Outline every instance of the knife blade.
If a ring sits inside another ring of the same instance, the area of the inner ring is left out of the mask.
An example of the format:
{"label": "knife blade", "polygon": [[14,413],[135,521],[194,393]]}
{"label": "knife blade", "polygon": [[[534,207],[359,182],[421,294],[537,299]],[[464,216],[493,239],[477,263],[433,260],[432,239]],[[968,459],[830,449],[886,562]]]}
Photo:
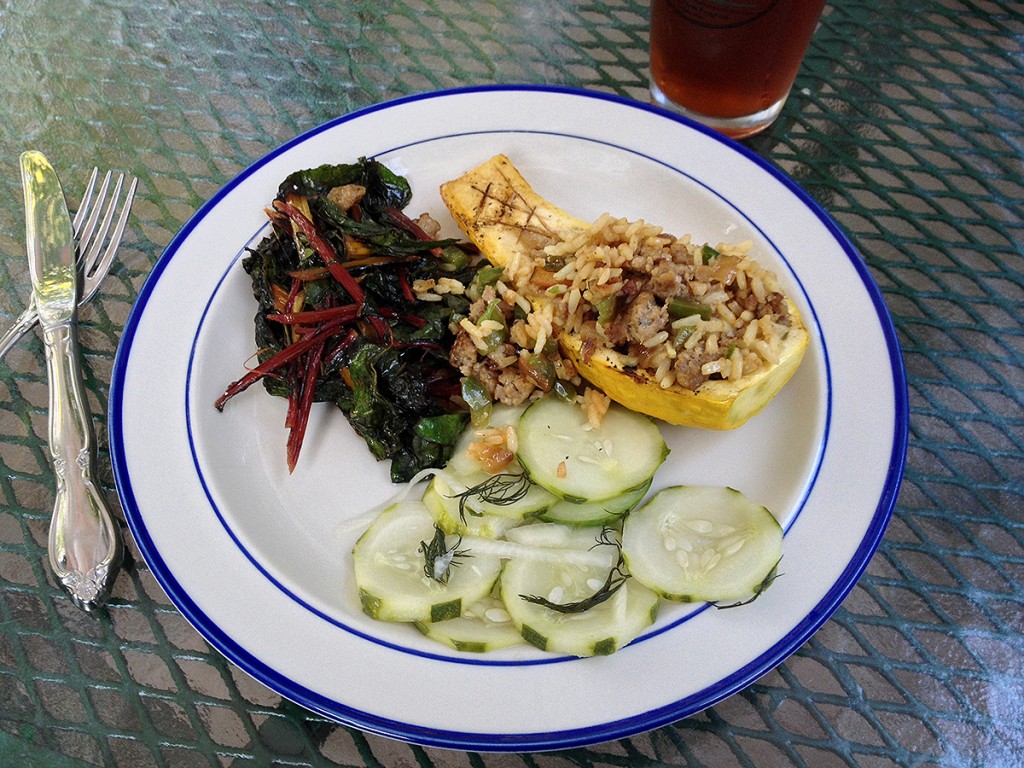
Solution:
{"label": "knife blade", "polygon": [[40,152],[24,152],[21,158],[22,180],[25,199],[26,235],[29,258],[29,270],[41,325],[51,325],[69,322],[74,313],[77,295],[77,281],[75,261],[75,246],[71,222],[60,182],[52,166]]}
{"label": "knife blade", "polygon": [[118,526],[92,478],[95,461],[95,440],[88,405],[83,391],[77,340],[77,302],[78,282],[75,247],[71,222],[59,178],[47,159],[40,152],[28,151],[21,155],[21,169],[24,194],[29,269],[46,352],[49,387],[49,450],[56,478],[56,497],[48,536],[50,566],[75,603],[87,611],[105,602],[124,554]]}

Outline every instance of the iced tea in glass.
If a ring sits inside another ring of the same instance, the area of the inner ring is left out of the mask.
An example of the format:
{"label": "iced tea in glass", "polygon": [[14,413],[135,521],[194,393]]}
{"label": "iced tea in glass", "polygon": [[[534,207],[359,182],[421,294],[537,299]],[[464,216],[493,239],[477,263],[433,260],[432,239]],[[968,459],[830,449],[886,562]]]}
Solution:
{"label": "iced tea in glass", "polygon": [[650,63],[652,96],[657,103],[686,115],[737,139],[765,129],[778,116],[791,88],[824,6],[824,0],[652,0],[650,20]]}

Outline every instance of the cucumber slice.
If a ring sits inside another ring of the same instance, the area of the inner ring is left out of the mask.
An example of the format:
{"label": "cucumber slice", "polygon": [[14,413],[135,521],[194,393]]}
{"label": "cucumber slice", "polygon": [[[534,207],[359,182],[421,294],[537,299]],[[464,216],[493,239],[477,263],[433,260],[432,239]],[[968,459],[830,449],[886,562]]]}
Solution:
{"label": "cucumber slice", "polygon": [[[446,467],[447,470],[459,476],[471,476],[481,473],[485,473],[481,464],[469,456],[468,450],[470,445],[478,439],[477,428],[470,426],[462,434],[458,440]],[[511,406],[495,404],[487,423],[486,427],[504,427],[510,425],[517,427],[520,419],[527,406]],[[518,471],[518,465],[514,463],[509,471]]]}
{"label": "cucumber slice", "polygon": [[485,514],[475,514],[468,509],[464,519],[460,512],[458,499],[453,497],[453,493],[441,477],[435,476],[428,485],[423,495],[422,500],[437,524],[446,534],[487,538],[499,538],[520,522],[516,519]]}
{"label": "cucumber slice", "polygon": [[565,500],[559,500],[538,515],[541,520],[577,526],[601,526],[618,520],[643,499],[650,487],[650,480],[639,488],[617,497],[600,501],[577,503]]}
{"label": "cucumber slice", "polygon": [[498,598],[490,596],[466,608],[461,617],[438,622],[416,622],[415,626],[426,636],[459,651],[480,653],[487,652],[522,644],[524,640],[512,621],[502,601]]}
{"label": "cucumber slice", "polygon": [[577,503],[608,500],[635,491],[648,483],[667,456],[669,450],[656,424],[648,417],[627,410],[613,403],[598,428],[591,427],[581,406],[547,396],[536,401],[523,412],[518,429],[518,459],[532,480],[562,499]]}
{"label": "cucumber slice", "polygon": [[503,601],[510,616],[524,638],[542,650],[578,656],[608,655],[629,643],[654,622],[659,602],[659,595],[631,577],[605,601],[578,613],[564,613],[526,600],[521,596],[539,596],[560,604],[576,602],[589,598],[604,585],[609,575],[608,567],[583,566],[554,563],[541,567],[536,562],[514,559],[506,563],[499,582]]}
{"label": "cucumber slice", "polygon": [[741,493],[731,488],[675,486],[663,489],[644,505],[627,515],[623,527],[623,555],[633,577],[670,600],[685,602],[701,601],[716,602],[746,599],[757,593],[781,558],[782,528],[768,509],[754,503]]}
{"label": "cucumber slice", "polygon": [[[465,607],[478,601],[490,594],[500,572],[501,562],[498,557],[485,553],[468,553],[455,560],[450,569],[448,581],[443,584],[424,574],[425,559],[421,549],[421,542],[431,542],[435,533],[435,521],[423,503],[401,502],[385,509],[356,542],[353,549],[355,578],[364,612],[375,619],[400,622],[435,621],[461,616]],[[450,547],[457,543],[453,538],[446,543]]]}

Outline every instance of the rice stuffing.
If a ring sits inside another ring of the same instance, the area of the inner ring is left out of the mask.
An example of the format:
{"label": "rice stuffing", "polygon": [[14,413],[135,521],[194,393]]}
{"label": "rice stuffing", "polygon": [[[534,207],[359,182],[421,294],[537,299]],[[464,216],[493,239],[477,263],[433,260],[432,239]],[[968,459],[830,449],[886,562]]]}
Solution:
{"label": "rice stuffing", "polygon": [[[678,387],[694,391],[712,379],[737,380],[777,362],[791,319],[776,276],[749,256],[753,242],[711,245],[694,243],[689,235],[676,237],[642,221],[630,221],[605,214],[588,228],[566,239],[529,231],[530,247],[512,257],[498,280],[483,289],[457,327],[450,361],[464,376],[476,378],[494,401],[516,406],[561,386],[573,392],[583,384],[572,361],[560,353],[556,340],[564,331],[580,336],[584,361],[600,350],[611,351],[620,366],[644,369],[663,388]],[[600,418],[600,401],[580,395],[589,419]]]}

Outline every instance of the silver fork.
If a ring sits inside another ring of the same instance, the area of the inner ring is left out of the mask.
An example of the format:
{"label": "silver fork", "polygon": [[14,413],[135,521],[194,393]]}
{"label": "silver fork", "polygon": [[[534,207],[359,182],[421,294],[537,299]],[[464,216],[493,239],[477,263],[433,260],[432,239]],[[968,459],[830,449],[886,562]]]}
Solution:
{"label": "silver fork", "polygon": [[[79,302],[79,307],[91,300],[108,272],[120,243],[133,202],[138,180],[131,177],[124,199],[120,204],[120,214],[114,223],[114,216],[118,209],[120,196],[126,177],[120,173],[114,180],[113,192],[104,212],[103,207],[114,175],[109,170],[102,180],[95,204],[93,198],[100,169],[94,168],[91,173],[81,202],[72,223],[74,236],[79,245],[79,273],[82,281]],[[28,305],[9,330],[0,339],[0,359],[39,321],[34,302],[31,298]],[[110,239],[105,250],[103,246],[108,235]]]}

